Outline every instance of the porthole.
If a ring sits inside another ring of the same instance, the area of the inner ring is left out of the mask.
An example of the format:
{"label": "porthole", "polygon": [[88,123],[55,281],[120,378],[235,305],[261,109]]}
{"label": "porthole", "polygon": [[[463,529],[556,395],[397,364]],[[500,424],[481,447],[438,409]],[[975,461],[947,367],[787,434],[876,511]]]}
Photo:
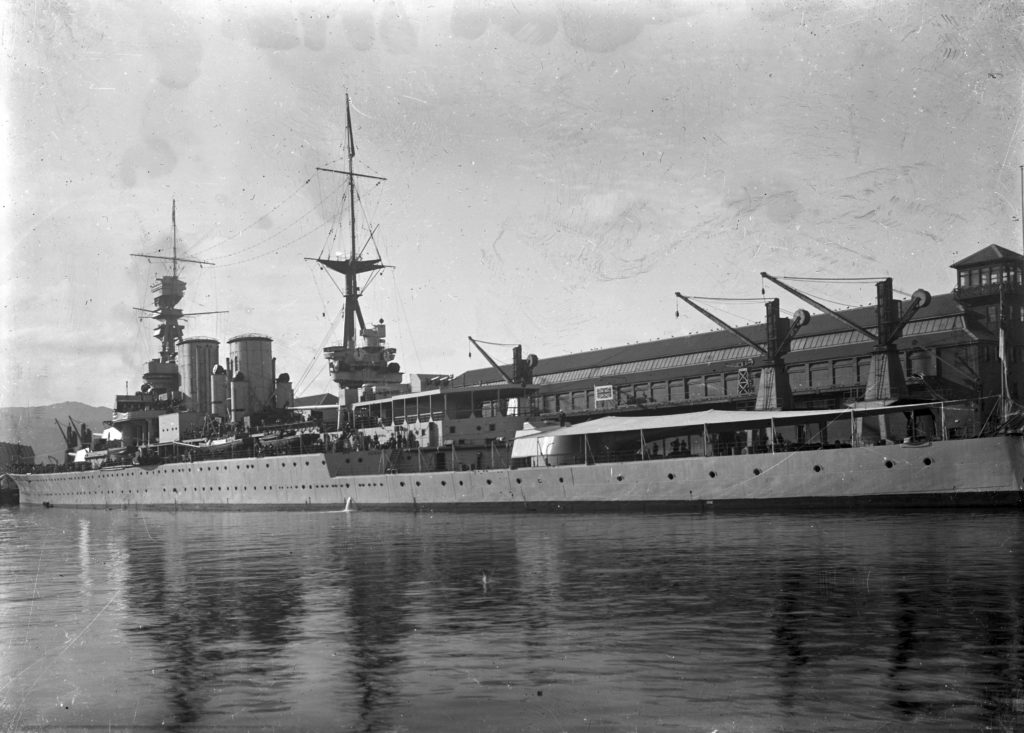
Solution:
{"label": "porthole", "polygon": [[446,486],[446,481],[442,480],[441,482],[441,486]]}
{"label": "porthole", "polygon": [[927,457],[923,459],[923,464],[926,466],[930,466],[932,463],[932,459],[929,457]]}
{"label": "porthole", "polygon": [[486,482],[487,485],[491,485],[492,483],[493,482],[489,479],[487,479]]}
{"label": "porthole", "polygon": [[517,478],[516,481],[517,484],[521,484],[522,482],[523,481],[519,478]]}
{"label": "porthole", "polygon": [[814,465],[813,468],[814,472],[821,472],[822,468],[820,465]]}
{"label": "porthole", "polygon": [[670,480],[674,480],[675,476],[673,473],[669,473],[666,477]]}
{"label": "porthole", "polygon": [[623,481],[623,476],[621,475],[617,475],[616,478],[617,481]]}
{"label": "porthole", "polygon": [[885,467],[887,468],[891,468],[895,465],[894,464],[891,460],[887,459],[886,459],[884,463]]}
{"label": "porthole", "polygon": [[715,471],[710,471],[709,473],[709,477],[711,478],[715,478],[717,474],[716,473]]}
{"label": "porthole", "polygon": [[563,477],[559,477],[559,483],[564,483],[564,479]]}
{"label": "porthole", "polygon": [[754,468],[753,471],[753,475],[757,476],[761,474],[761,470],[758,468]]}

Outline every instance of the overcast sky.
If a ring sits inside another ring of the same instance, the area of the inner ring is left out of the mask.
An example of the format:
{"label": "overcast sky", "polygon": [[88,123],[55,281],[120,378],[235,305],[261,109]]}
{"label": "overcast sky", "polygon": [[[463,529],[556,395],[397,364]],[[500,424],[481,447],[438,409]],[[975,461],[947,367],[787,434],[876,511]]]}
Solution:
{"label": "overcast sky", "polygon": [[[176,199],[180,251],[217,265],[185,267],[185,311],[227,310],[226,315],[190,317],[185,334],[226,339],[250,331],[272,336],[279,370],[290,372],[300,395],[333,390],[322,355],[343,302],[337,285],[306,258],[341,248],[328,221],[339,204],[338,176],[316,172],[316,166],[343,166],[345,93],[351,94],[358,169],[389,180],[364,190],[361,209],[390,268],[368,287],[362,306],[369,321],[384,318],[404,371],[452,373],[486,365],[465,337],[524,345],[525,352],[551,356],[715,328],[684,305],[677,320],[674,293],[760,297],[761,273],[811,277],[893,277],[898,291],[953,289],[951,263],[990,243],[1020,249],[1024,8],[1019,2],[914,2],[445,0],[438,2],[198,2],[41,0],[5,5],[2,33],[5,75],[0,406],[42,405],[70,399],[112,407],[114,393],[138,390],[145,363],[159,352],[152,321],[140,321],[133,308],[151,306],[150,284],[162,269],[131,253],[169,253],[172,199]],[[871,284],[808,287],[846,305],[865,304],[875,296]],[[718,314],[735,324],[759,320],[764,306],[727,304]],[[788,310],[802,305],[769,285]]]}

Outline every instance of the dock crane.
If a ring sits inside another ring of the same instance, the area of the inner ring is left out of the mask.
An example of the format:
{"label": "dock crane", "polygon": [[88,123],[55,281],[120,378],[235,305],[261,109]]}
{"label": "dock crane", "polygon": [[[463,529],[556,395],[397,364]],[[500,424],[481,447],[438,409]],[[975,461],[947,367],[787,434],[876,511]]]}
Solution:
{"label": "dock crane", "polygon": [[758,384],[755,405],[755,410],[791,410],[793,405],[792,393],[783,359],[789,351],[792,340],[800,329],[810,321],[810,314],[802,309],[796,311],[792,320],[780,316],[779,299],[773,299],[766,302],[766,344],[762,346],[738,329],[727,323],[697,304],[689,297],[676,292],[676,296],[723,328],[729,331],[760,353],[762,357],[761,374]]}
{"label": "dock crane", "polygon": [[62,424],[56,417],[54,420],[60,432],[65,444],[65,450],[64,463],[72,463],[74,454],[81,448],[87,448],[90,446],[92,435],[91,431],[83,421],[76,426],[74,417],[68,416],[68,421],[67,425]]}
{"label": "dock crane", "polygon": [[808,303],[831,315],[865,336],[875,344],[871,354],[870,374],[864,397],[865,402],[894,400],[906,396],[907,392],[905,377],[895,342],[902,334],[903,329],[921,308],[928,306],[931,301],[931,294],[921,289],[915,290],[908,305],[901,316],[899,302],[893,298],[892,277],[876,282],[876,328],[874,332],[856,323],[767,273],[762,272],[761,276]]}
{"label": "dock crane", "polygon": [[499,372],[506,382],[523,386],[527,386],[532,383],[533,375],[533,370],[540,361],[535,354],[530,354],[524,359],[522,355],[522,345],[515,345],[513,349],[512,375],[510,375],[494,360],[477,340],[470,336],[469,340],[492,366]]}

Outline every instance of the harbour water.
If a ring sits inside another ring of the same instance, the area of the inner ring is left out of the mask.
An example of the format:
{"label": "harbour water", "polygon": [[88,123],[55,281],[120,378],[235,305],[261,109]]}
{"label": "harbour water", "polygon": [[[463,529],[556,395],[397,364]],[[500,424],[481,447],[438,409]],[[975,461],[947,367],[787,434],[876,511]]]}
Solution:
{"label": "harbour water", "polygon": [[1015,512],[672,514],[447,514],[78,510],[0,508],[0,730],[72,729],[428,731],[741,731],[1018,730],[1024,728],[1024,516]]}

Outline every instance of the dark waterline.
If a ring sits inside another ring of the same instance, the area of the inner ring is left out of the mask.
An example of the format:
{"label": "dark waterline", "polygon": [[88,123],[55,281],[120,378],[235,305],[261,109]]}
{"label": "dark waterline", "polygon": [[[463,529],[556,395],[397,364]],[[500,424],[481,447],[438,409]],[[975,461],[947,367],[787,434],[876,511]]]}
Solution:
{"label": "dark waterline", "polygon": [[1024,517],[1016,511],[842,512],[786,514],[411,514],[364,512],[164,512],[5,508],[0,509],[0,730],[70,728],[413,731],[631,730],[737,731],[1014,730],[1024,728]]}

